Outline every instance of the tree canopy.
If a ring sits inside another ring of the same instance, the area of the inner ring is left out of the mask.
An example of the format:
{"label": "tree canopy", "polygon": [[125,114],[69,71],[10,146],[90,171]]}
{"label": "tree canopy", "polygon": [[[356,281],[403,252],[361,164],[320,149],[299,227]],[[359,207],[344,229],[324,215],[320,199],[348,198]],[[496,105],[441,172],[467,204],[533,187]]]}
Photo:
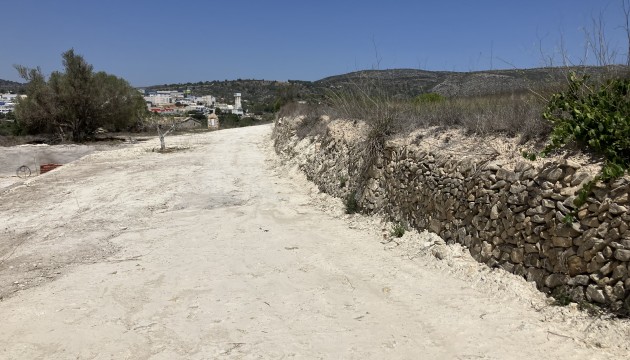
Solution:
{"label": "tree canopy", "polygon": [[141,94],[123,79],[103,72],[94,72],[92,65],[88,64],[81,55],[75,54],[74,50],[70,49],[62,54],[64,72],[55,71],[46,79],[39,67],[33,69],[18,65],[14,66],[21,77],[28,81],[26,92],[27,97],[18,101],[15,110],[17,120],[22,128],[29,133],[43,133],[59,135],[62,139],[69,137],[74,141],[80,141],[92,135],[99,128],[104,128],[110,131],[118,131],[128,129],[137,124],[146,111],[145,103]]}

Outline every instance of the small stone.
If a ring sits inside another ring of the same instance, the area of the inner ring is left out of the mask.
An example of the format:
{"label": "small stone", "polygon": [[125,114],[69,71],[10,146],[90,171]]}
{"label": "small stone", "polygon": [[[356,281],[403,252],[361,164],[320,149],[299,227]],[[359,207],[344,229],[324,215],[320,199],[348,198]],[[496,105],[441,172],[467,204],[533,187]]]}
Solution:
{"label": "small stone", "polygon": [[557,168],[552,168],[545,171],[542,173],[546,176],[544,177],[551,182],[555,182],[559,180],[559,179],[563,177],[563,173],[562,169],[555,167]]}
{"label": "small stone", "polygon": [[441,223],[439,220],[435,219],[431,219],[429,225],[429,230],[434,233],[439,234],[441,229]]}
{"label": "small stone", "polygon": [[630,261],[630,250],[624,249],[617,249],[614,253],[614,257],[618,260],[623,261]]}
{"label": "small stone", "polygon": [[584,274],[586,271],[586,265],[582,258],[578,256],[571,256],[567,261],[567,265],[569,273],[571,276],[575,276],[580,274]]}
{"label": "small stone", "polygon": [[572,247],[573,243],[572,238],[567,237],[563,237],[553,236],[552,239],[553,246],[566,248]]}
{"label": "small stone", "polygon": [[564,214],[568,214],[572,212],[572,211],[563,204],[563,202],[557,201],[556,204],[556,208],[562,212]]}
{"label": "small stone", "polygon": [[492,254],[493,248],[492,244],[489,243],[485,241],[482,243],[481,250],[481,255],[486,258],[489,258]]}
{"label": "small stone", "polygon": [[513,264],[509,262],[506,262],[500,265],[501,268],[506,271],[512,273],[514,272],[514,264]]}
{"label": "small stone", "polygon": [[518,194],[522,192],[526,191],[527,187],[525,185],[517,184],[512,184],[510,187],[510,193],[514,194]]}
{"label": "small stone", "polygon": [[586,294],[587,299],[598,303],[605,303],[606,301],[603,290],[599,289],[596,285],[591,285],[587,287]]}
{"label": "small stone", "polygon": [[628,275],[628,270],[626,266],[624,265],[618,265],[613,271],[612,278],[616,280],[622,279],[627,277]]}
{"label": "small stone", "polygon": [[592,177],[591,175],[585,172],[578,172],[574,175],[570,185],[572,186],[576,186],[581,185],[585,182],[589,181],[593,178]]}
{"label": "small stone", "polygon": [[498,209],[497,205],[494,205],[491,209],[490,215],[490,219],[494,220],[498,219],[499,215]]}
{"label": "small stone", "polygon": [[516,248],[512,250],[510,254],[510,258],[512,262],[519,264],[523,262],[524,254],[524,249],[522,248]]}
{"label": "small stone", "polygon": [[500,189],[504,187],[508,184],[506,181],[502,180],[499,181],[490,186],[490,189],[493,190]]}
{"label": "small stone", "polygon": [[605,286],[604,289],[604,293],[606,298],[610,300],[609,301],[613,302],[617,300],[617,297],[614,292],[612,287],[610,286]]}
{"label": "small stone", "polygon": [[607,259],[611,259],[613,256],[613,251],[611,247],[607,246],[602,250],[602,252],[603,256]]}
{"label": "small stone", "polygon": [[497,170],[496,174],[497,178],[501,180],[505,180],[511,182],[517,181],[519,176],[514,172],[503,168],[501,168]]}
{"label": "small stone", "polygon": [[559,161],[559,165],[563,167],[570,168],[576,170],[581,168],[581,165],[578,163],[572,160],[567,159],[563,159]]}
{"label": "small stone", "polygon": [[566,284],[573,286],[578,285],[585,286],[589,283],[590,279],[588,276],[589,275],[578,275],[568,280],[570,281]]}
{"label": "small stone", "polygon": [[616,215],[624,213],[627,213],[628,209],[624,206],[619,205],[615,203],[611,203],[608,210],[611,214]]}
{"label": "small stone", "polygon": [[442,260],[446,258],[448,253],[447,247],[444,245],[440,245],[432,247],[431,251],[432,253],[437,259]]}
{"label": "small stone", "polygon": [[542,202],[542,206],[546,207],[547,208],[553,209],[555,208],[555,204],[554,201],[547,199],[543,199]]}
{"label": "small stone", "polygon": [[488,163],[488,164],[484,166],[484,170],[488,169],[486,170],[496,171],[500,169],[501,169],[499,165],[495,163]]}
{"label": "small stone", "polygon": [[545,280],[545,286],[552,288],[567,284],[569,280],[569,276],[565,274],[561,274],[556,273],[549,275]]}
{"label": "small stone", "polygon": [[535,223],[546,223],[546,221],[544,217],[537,214],[533,216],[532,215],[531,221]]}
{"label": "small stone", "polygon": [[530,164],[525,162],[517,162],[517,163],[514,168],[515,172],[523,172],[533,168],[533,165]]}
{"label": "small stone", "polygon": [[539,253],[539,249],[537,245],[537,244],[526,243],[524,246],[525,253]]}
{"label": "small stone", "polygon": [[571,307],[572,312],[577,313],[579,308],[577,303],[583,302],[585,298],[584,291],[582,287],[575,287],[570,290],[569,294],[571,298],[575,303],[569,304],[572,308]]}
{"label": "small stone", "polygon": [[612,292],[615,298],[616,297],[618,299],[623,299],[625,292],[625,288],[623,282],[620,281],[615,284],[615,285]]}
{"label": "small stone", "polygon": [[589,210],[585,208],[586,209],[579,210],[577,215],[578,217],[578,219],[582,220],[586,218],[589,214],[590,212]]}
{"label": "small stone", "polygon": [[614,264],[613,262],[609,262],[600,268],[600,272],[602,275],[606,275],[611,274],[614,268]]}
{"label": "small stone", "polygon": [[627,192],[625,193],[620,195],[615,198],[614,197],[614,202],[619,204],[620,203],[628,203],[629,197],[628,193]]}
{"label": "small stone", "polygon": [[581,219],[581,224],[585,226],[593,228],[597,228],[600,224],[599,220],[595,217],[589,217],[591,218],[586,218],[582,220]]}
{"label": "small stone", "polygon": [[575,237],[579,236],[582,232],[579,225],[580,224],[574,223],[570,224],[559,224],[555,229],[555,236],[570,237]]}

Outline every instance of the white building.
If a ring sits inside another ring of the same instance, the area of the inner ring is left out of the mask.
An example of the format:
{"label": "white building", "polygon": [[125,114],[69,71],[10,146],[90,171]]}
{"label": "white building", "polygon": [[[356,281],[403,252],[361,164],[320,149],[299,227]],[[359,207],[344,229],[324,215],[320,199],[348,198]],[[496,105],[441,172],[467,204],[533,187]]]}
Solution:
{"label": "white building", "polygon": [[235,103],[234,105],[218,103],[214,106],[222,111],[222,112],[235,114],[240,116],[244,115],[244,113],[241,102],[241,93],[236,93],[234,94],[235,98]]}
{"label": "white building", "polygon": [[197,97],[196,100],[199,103],[201,103],[207,106],[211,106],[215,105],[216,101],[216,99],[214,96],[208,95],[204,95],[206,96]]}
{"label": "white building", "polygon": [[164,94],[153,94],[145,96],[144,97],[145,102],[150,103],[154,106],[158,106],[165,105],[173,103],[172,99],[170,95]]}
{"label": "white building", "polygon": [[5,94],[0,94],[0,113],[5,114],[9,113],[14,111],[16,102],[17,102],[18,98],[24,98],[27,96],[25,95],[11,94],[7,93]]}
{"label": "white building", "polygon": [[15,102],[17,98],[20,95],[16,94],[7,93],[3,94],[0,94],[0,101],[7,102]]}

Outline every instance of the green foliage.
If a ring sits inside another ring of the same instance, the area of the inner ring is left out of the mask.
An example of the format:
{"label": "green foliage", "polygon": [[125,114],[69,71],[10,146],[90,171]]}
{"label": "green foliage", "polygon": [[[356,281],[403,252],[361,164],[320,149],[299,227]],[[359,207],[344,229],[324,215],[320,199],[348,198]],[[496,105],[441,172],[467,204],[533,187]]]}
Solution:
{"label": "green foliage", "polygon": [[531,161],[535,161],[537,158],[537,154],[532,152],[523,151],[522,154],[523,157]]}
{"label": "green foliage", "polygon": [[447,99],[443,96],[439,94],[435,93],[426,93],[416,96],[413,100],[414,104],[431,103],[435,103],[443,101]]}
{"label": "green foliage", "polygon": [[19,133],[18,124],[15,122],[4,121],[0,121],[0,136],[9,136],[18,135]]}
{"label": "green foliage", "polygon": [[390,233],[390,235],[396,237],[396,238],[400,238],[404,235],[407,230],[407,228],[404,224],[400,223],[395,223],[397,224],[393,224]]}
{"label": "green foliage", "polygon": [[354,214],[358,212],[359,210],[359,206],[358,202],[356,198],[356,192],[351,192],[351,193],[347,195],[344,199],[345,210],[346,214]]}
{"label": "green foliage", "polygon": [[599,85],[590,83],[587,76],[580,77],[573,72],[570,76],[568,89],[552,96],[543,113],[543,117],[549,121],[553,127],[548,144],[541,154],[546,155],[556,149],[561,148],[571,143],[576,143],[582,148],[601,156],[605,159],[604,167],[598,176],[592,181],[584,186],[575,202],[577,206],[583,205],[594,184],[601,179],[605,181],[620,177],[626,172],[630,165],[630,79],[616,78]]}
{"label": "green foliage", "polygon": [[346,187],[348,179],[346,178],[348,177],[342,176],[339,179],[339,184],[340,188],[342,188]]}
{"label": "green foliage", "polygon": [[218,115],[221,128],[230,128],[241,127],[240,118],[238,115],[230,113],[220,113]]}
{"label": "green foliage", "polygon": [[53,72],[47,82],[39,68],[31,69],[19,65],[15,67],[22,78],[28,81],[26,98],[18,100],[16,107],[16,117],[27,133],[41,133],[56,134],[62,139],[69,135],[75,141],[80,141],[92,135],[100,127],[113,131],[126,130],[134,126],[147,111],[142,95],[123,79],[102,72],[94,73],[93,67],[72,49],[62,54],[64,68],[64,72]]}
{"label": "green foliage", "polygon": [[197,110],[190,110],[192,111],[188,111],[187,114],[188,115],[192,118],[198,120],[203,121],[208,119],[206,115],[201,111]]}
{"label": "green foliage", "polygon": [[273,107],[274,112],[279,111],[283,106],[296,100],[299,96],[299,92],[297,87],[293,84],[290,84],[277,88],[276,93],[276,98],[274,102]]}
{"label": "green foliage", "polygon": [[560,306],[568,306],[572,301],[572,300],[567,288],[563,286],[560,287],[557,288],[556,287],[552,293],[552,296],[554,299],[553,305]]}

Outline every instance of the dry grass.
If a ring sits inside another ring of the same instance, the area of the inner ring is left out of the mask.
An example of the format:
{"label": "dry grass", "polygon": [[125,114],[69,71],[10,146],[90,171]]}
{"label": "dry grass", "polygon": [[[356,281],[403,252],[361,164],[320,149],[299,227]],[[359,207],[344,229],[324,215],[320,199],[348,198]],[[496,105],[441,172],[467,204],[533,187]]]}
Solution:
{"label": "dry grass", "polygon": [[419,128],[438,127],[464,129],[467,133],[479,135],[502,134],[510,137],[519,136],[524,141],[534,138],[542,138],[547,136],[551,129],[548,123],[541,116],[545,102],[538,96],[531,93],[445,99],[441,101],[416,103],[409,101],[396,99],[382,94],[377,91],[357,90],[329,96],[328,103],[321,105],[307,105],[289,104],[281,109],[280,116],[304,116],[303,120],[296,130],[300,138],[316,133],[323,133],[321,115],[328,115],[331,119],[340,118],[362,120],[370,126],[372,137],[385,137],[395,134],[408,134]]}

